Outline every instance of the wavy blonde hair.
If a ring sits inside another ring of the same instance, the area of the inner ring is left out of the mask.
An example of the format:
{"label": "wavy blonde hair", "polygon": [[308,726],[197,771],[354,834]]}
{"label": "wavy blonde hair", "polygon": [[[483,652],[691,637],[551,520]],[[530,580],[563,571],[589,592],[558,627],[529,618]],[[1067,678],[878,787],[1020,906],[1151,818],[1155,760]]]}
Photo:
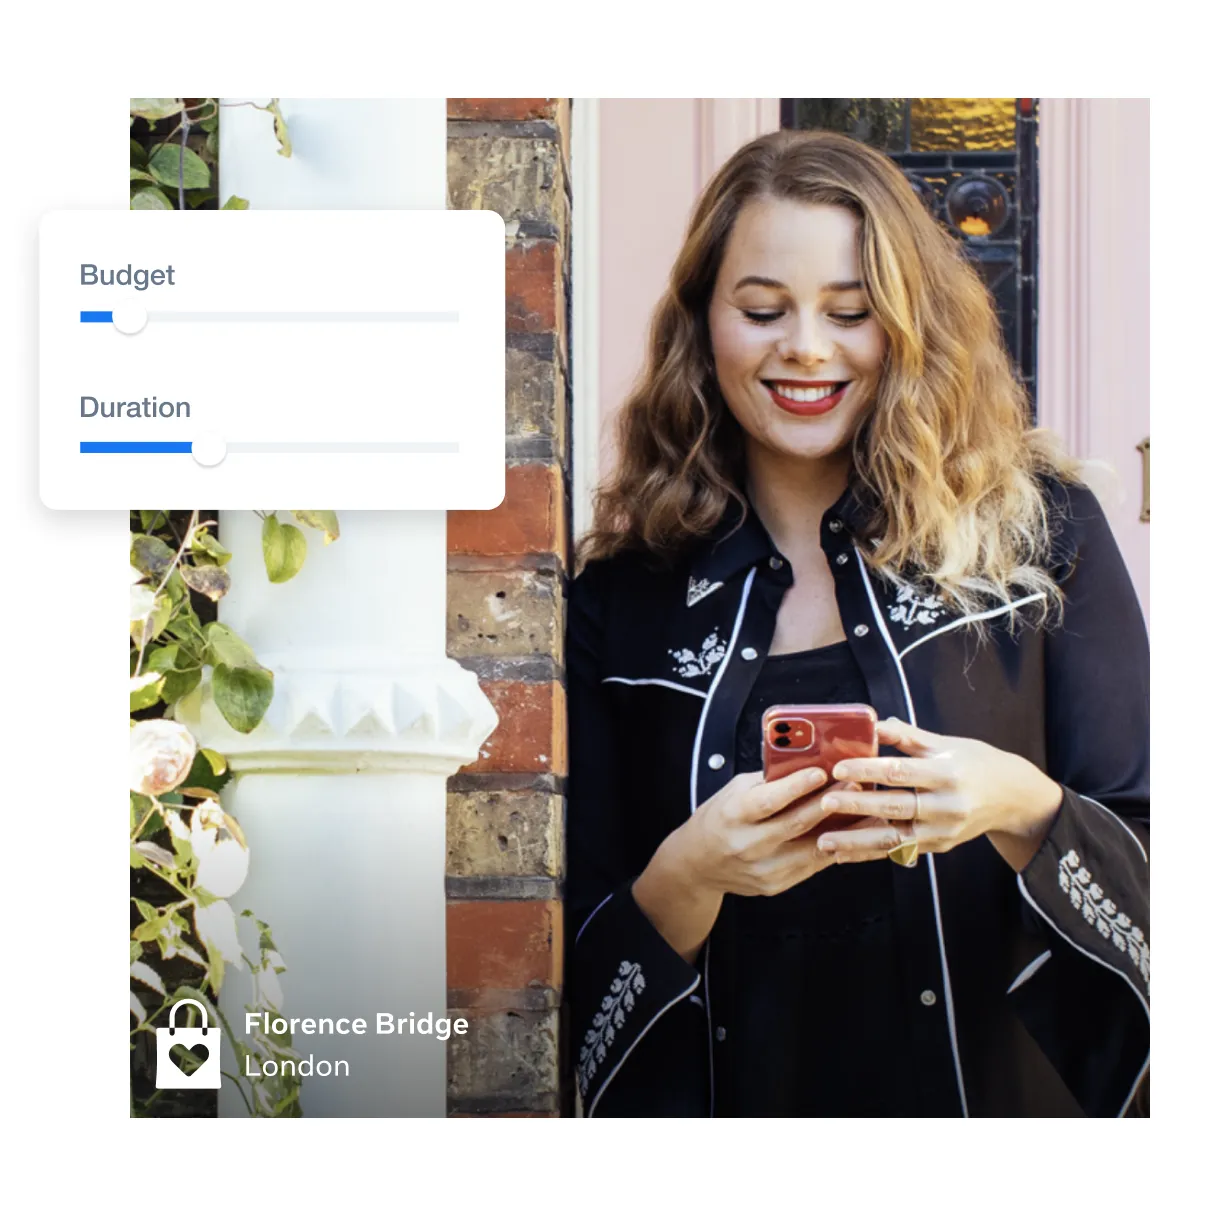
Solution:
{"label": "wavy blonde hair", "polygon": [[854,478],[873,509],[863,534],[867,564],[899,584],[927,583],[961,611],[970,612],[1029,593],[1046,592],[1045,608],[1059,607],[1060,591],[1047,569],[1052,526],[1042,477],[1077,480],[1078,469],[1049,432],[1030,428],[1028,400],[1009,363],[989,292],[950,236],[931,217],[900,170],[886,156],[836,132],[783,132],[761,137],[740,149],[706,186],[651,324],[645,370],[617,419],[619,467],[596,495],[593,525],[579,547],[583,560],[607,557],[628,548],[671,559],[716,527],[732,500],[748,510],[744,490],[744,433],[726,405],[714,376],[708,325],[709,302],[734,222],[745,204],[764,197],[843,206],[858,217],[861,273],[871,309],[888,338],[885,363],[873,408],[853,439]]}

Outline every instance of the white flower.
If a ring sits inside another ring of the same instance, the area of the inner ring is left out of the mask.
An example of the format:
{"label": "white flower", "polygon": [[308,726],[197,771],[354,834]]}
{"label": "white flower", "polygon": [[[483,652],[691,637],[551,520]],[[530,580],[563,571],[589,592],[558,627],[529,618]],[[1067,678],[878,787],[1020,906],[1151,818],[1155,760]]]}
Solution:
{"label": "white flower", "polygon": [[222,899],[234,895],[244,882],[248,872],[249,859],[247,850],[228,827],[227,817],[218,802],[208,798],[194,809],[190,832],[191,845],[198,862],[197,883],[209,893]]}
{"label": "white flower", "polygon": [[229,904],[222,899],[203,907],[195,906],[195,926],[199,937],[211,948],[218,952],[226,962],[244,968],[234,914]]}
{"label": "white flower", "polygon": [[130,731],[130,789],[143,795],[157,796],[173,789],[184,780],[192,765],[196,750],[196,743],[188,729],[178,723],[162,719],[139,721]]}

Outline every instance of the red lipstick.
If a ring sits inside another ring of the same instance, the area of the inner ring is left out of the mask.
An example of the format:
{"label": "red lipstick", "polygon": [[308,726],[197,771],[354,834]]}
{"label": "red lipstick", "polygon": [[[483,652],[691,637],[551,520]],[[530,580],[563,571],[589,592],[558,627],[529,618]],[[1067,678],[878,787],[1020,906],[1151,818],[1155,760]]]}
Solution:
{"label": "red lipstick", "polygon": [[[848,387],[849,382],[817,381],[766,381],[765,386],[774,402],[781,409],[796,416],[805,417],[816,417],[827,413],[840,403]],[[813,401],[797,401],[781,394],[781,388],[807,389],[835,387],[835,391],[829,395]]]}

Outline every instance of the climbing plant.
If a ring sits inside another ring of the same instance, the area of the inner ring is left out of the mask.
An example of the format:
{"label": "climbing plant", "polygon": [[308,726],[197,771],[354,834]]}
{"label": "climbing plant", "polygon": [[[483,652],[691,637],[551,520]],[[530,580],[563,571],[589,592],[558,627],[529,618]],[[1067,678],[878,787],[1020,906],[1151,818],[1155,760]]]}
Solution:
{"label": "climbing plant", "polygon": [[[130,102],[130,207],[134,210],[175,210],[213,209],[218,206],[219,127],[222,109],[246,105],[269,114],[279,155],[291,157],[292,149],[290,135],[277,98],[262,106],[252,102],[229,103],[213,98],[133,98]],[[222,209],[247,209],[249,201],[234,195],[226,199]]]}
{"label": "climbing plant", "polygon": [[[205,1005],[212,1023],[221,1025],[236,1054],[239,1075],[228,1074],[252,1115],[299,1115],[299,1080],[292,1074],[267,1076],[263,1063],[297,1058],[288,1034],[254,1033],[248,1045],[234,1034],[217,1002],[229,967],[248,972],[253,992],[245,1010],[277,1013],[283,999],[279,976],[286,970],[268,925],[245,910],[257,941],[248,951],[240,941],[237,917],[227,900],[242,887],[250,858],[241,825],[221,806],[220,793],[229,778],[228,762],[218,751],[202,746],[173,714],[184,698],[196,695],[207,672],[216,708],[234,730],[246,734],[258,726],[273,699],[274,677],[235,630],[215,619],[214,607],[231,588],[230,554],[216,536],[214,520],[200,518],[199,511],[140,510],[131,513],[130,562],[130,863],[132,871],[130,968],[131,980],[132,1049],[138,1053],[136,1075],[146,1074],[155,1053],[155,1030],[176,1002],[190,997]],[[263,512],[263,556],[269,580],[283,583],[300,570],[308,547],[301,529]],[[340,536],[337,517],[332,511],[296,511],[297,522],[322,532],[326,545]],[[135,1084],[132,1091],[133,1114],[156,1114],[165,1103],[163,1092]],[[184,1072],[202,1062],[186,1051]]]}

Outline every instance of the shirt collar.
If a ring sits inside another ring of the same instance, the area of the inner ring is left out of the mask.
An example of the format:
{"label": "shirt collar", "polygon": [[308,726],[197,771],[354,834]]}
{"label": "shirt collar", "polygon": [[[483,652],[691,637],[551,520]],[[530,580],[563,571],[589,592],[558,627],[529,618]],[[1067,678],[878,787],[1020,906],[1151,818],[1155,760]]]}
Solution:
{"label": "shirt collar", "polygon": [[[724,583],[742,570],[773,559],[780,563],[775,569],[788,569],[788,563],[775,545],[751,504],[746,509],[733,498],[714,530],[695,550],[690,570],[692,583],[706,587]],[[849,536],[859,535],[872,513],[866,506],[868,493],[859,483],[851,483],[840,497],[825,514],[824,525],[838,519]]]}

